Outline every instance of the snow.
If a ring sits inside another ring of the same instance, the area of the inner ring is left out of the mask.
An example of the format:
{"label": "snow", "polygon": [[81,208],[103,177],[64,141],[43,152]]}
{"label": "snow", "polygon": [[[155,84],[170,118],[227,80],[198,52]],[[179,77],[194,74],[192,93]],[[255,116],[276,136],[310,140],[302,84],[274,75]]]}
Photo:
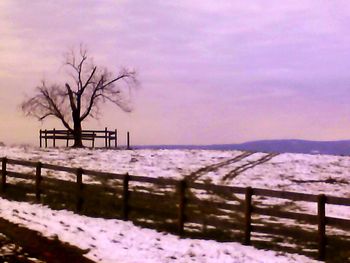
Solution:
{"label": "snow", "polygon": [[[123,174],[128,173],[134,175],[182,179],[201,168],[221,162],[232,159],[243,153],[239,151],[180,150],[142,150],[120,151],[100,149],[78,149],[52,148],[42,149],[30,147],[0,147],[0,157],[29,160],[71,167],[81,167],[94,170]],[[254,162],[267,155],[266,153],[254,153],[249,156],[238,161],[224,166],[212,172],[207,173],[201,176],[199,181],[209,180],[213,183],[219,184],[241,186],[249,186],[270,189],[312,193],[317,194],[321,193],[343,197],[350,197],[350,184],[348,172],[350,165],[350,157],[338,156],[295,154],[280,154],[268,161],[246,170],[226,180],[223,179],[227,173],[243,165]],[[326,180],[331,178],[336,183],[316,182],[307,183],[307,180]],[[74,178],[66,173],[60,173],[65,179]],[[16,169],[26,169],[17,165]],[[301,183],[297,181],[306,181]]]}
{"label": "snow", "polygon": [[[161,177],[177,179],[183,179],[201,168],[229,160],[241,155],[241,151],[180,150],[138,150],[124,151],[100,149],[88,149],[52,148],[41,149],[39,148],[19,146],[15,147],[0,147],[0,157],[29,160],[71,167],[80,167],[100,171],[154,177]],[[269,154],[263,153],[254,153],[244,158],[200,175],[196,180],[214,183],[214,184],[261,188],[315,194],[322,194],[344,197],[350,197],[350,182],[348,172],[350,165],[350,157],[338,156],[295,154],[280,154],[267,161],[232,175],[228,179],[224,179],[227,174],[240,167],[251,164]],[[328,205],[326,209],[329,216],[350,218],[350,208]],[[316,204],[301,202],[297,202],[300,211],[315,214]],[[55,178],[75,181],[75,175],[63,172],[55,172]],[[286,205],[288,200],[274,200],[275,204]],[[17,171],[32,171],[24,167],[16,166]],[[85,182],[94,182],[93,178],[84,177]]]}
{"label": "snow", "polygon": [[55,211],[41,205],[21,202],[10,201],[0,198],[0,212],[2,217],[13,222],[23,225],[31,229],[41,232],[44,236],[53,237],[58,237],[60,240],[90,251],[85,256],[97,262],[133,262],[137,263],[142,262],[216,262],[234,262],[238,263],[273,262],[317,262],[305,256],[261,250],[251,247],[232,242],[223,243],[207,240],[182,239],[174,235],[159,232],[149,229],[145,229],[135,226],[130,222],[126,222],[118,220],[96,218],[92,218],[75,214],[72,212],[63,210],[59,211]]}
{"label": "snow", "polygon": [[[76,149],[54,148],[42,149],[16,146],[18,147],[0,147],[0,157],[37,161],[71,167],[81,167],[88,169],[122,174],[127,173],[134,175],[171,178],[175,179],[192,178],[200,182],[204,181],[222,185],[247,186],[269,189],[338,196],[343,197],[350,197],[350,185],[348,172],[350,167],[350,157],[338,156],[294,154],[280,154],[276,156],[270,156],[266,153],[252,153],[241,158],[243,151],[176,150],[133,150],[129,151],[98,149]],[[85,249],[90,248],[88,256],[92,259],[104,262],[113,262],[120,260],[124,262],[285,262],[312,262],[309,258],[287,254],[279,256],[274,252],[264,251],[234,243],[222,243],[204,240],[179,239],[175,236],[137,227],[128,222],[84,217],[67,211],[54,211],[42,206],[0,200],[1,214],[9,220],[24,224],[49,236],[57,234],[60,239]],[[350,219],[350,207],[327,205],[327,215]],[[295,211],[304,211],[315,215],[316,204],[296,201]],[[75,175],[63,172],[55,172],[53,176],[69,180],[75,180]],[[280,199],[271,201],[287,208],[290,204],[285,200]],[[16,165],[16,171],[31,171],[33,170]],[[84,177],[84,183],[95,182],[93,178]],[[204,172],[197,172],[204,167],[209,168]],[[34,211],[34,216],[28,211]]]}

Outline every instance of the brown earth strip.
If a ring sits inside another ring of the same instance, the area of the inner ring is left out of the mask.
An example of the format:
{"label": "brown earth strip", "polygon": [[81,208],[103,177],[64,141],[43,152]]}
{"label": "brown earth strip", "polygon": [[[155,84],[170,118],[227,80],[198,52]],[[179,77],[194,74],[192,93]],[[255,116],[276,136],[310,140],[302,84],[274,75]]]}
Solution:
{"label": "brown earth strip", "polygon": [[26,252],[35,257],[46,262],[51,263],[60,263],[64,262],[75,263],[93,263],[93,261],[84,257],[83,254],[87,253],[87,252],[66,243],[63,243],[57,239],[50,239],[43,237],[40,233],[26,228],[13,223],[2,218],[0,218],[0,232],[4,234],[14,242],[23,248]]}
{"label": "brown earth strip", "polygon": [[12,241],[2,233],[0,233],[0,262],[15,263],[13,262],[20,263],[46,263],[28,254],[26,251],[24,251],[22,247]]}
{"label": "brown earth strip", "polygon": [[328,178],[324,180],[303,180],[291,179],[292,182],[300,184],[307,183],[319,183],[336,184],[349,184],[349,182],[348,182],[343,179],[340,179]]}

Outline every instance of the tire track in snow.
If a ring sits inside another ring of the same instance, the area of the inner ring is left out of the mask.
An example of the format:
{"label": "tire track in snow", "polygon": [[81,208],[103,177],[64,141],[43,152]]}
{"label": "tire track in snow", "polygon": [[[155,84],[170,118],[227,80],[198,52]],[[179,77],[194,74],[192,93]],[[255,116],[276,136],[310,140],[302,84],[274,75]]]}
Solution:
{"label": "tire track in snow", "polygon": [[216,171],[221,168],[230,164],[238,162],[254,154],[254,152],[245,152],[233,158],[214,164],[206,166],[201,168],[196,171],[193,172],[189,175],[185,178],[191,182],[193,182],[197,180],[203,175],[207,173]]}
{"label": "tire track in snow", "polygon": [[278,153],[270,153],[256,160],[252,161],[248,161],[247,163],[237,167],[236,168],[232,170],[223,177],[222,181],[231,180],[233,179],[240,174],[249,169],[251,169],[257,166],[267,162],[269,161],[276,156],[280,154]]}

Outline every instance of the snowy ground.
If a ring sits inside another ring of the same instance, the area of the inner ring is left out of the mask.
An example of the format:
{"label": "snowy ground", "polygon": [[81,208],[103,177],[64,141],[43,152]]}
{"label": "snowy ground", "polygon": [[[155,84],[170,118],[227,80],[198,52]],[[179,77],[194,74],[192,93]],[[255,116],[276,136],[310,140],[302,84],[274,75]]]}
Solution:
{"label": "snowy ground", "polygon": [[[82,167],[86,169],[90,169],[118,173],[127,173],[135,175],[181,179],[201,168],[234,158],[243,153],[239,151],[179,150],[144,150],[126,151],[77,149],[42,149],[27,147],[0,147],[0,157],[4,157],[36,161],[72,167]],[[220,184],[258,187],[270,189],[285,190],[300,192],[321,193],[345,197],[350,197],[350,179],[348,174],[350,166],[350,157],[319,155],[291,154],[281,154],[274,157],[270,160],[241,172],[231,178],[224,180],[225,175],[239,167],[248,163],[253,162],[266,155],[265,153],[255,153],[239,161],[224,166],[215,171],[204,174],[200,179],[209,179],[214,183]]]}
{"label": "snowy ground", "polygon": [[[282,154],[274,156],[263,153],[257,153],[245,154],[239,151],[176,150],[144,150],[126,151],[77,149],[41,149],[29,147],[0,147],[0,157],[38,161],[54,164],[123,174],[128,173],[134,175],[180,179],[185,178],[225,185],[246,186],[317,194],[321,193],[343,197],[350,197],[350,182],[348,173],[350,166],[350,157],[295,154]],[[131,262],[148,262],[165,262],[169,261],[186,262],[254,262],[311,262],[311,259],[289,255],[277,257],[274,252],[261,251],[234,243],[220,243],[212,241],[194,240],[181,240],[175,236],[158,233],[152,230],[141,229],[129,223],[112,220],[94,219],[75,215],[70,212],[54,212],[46,208],[16,203],[18,213],[4,210],[6,200],[1,200],[0,204],[3,216],[20,223],[28,223],[30,227],[42,231],[48,235],[57,234],[63,240],[82,247],[91,249],[88,256],[93,259],[103,259],[103,262],[114,262],[113,260],[132,256]],[[350,219],[350,211],[348,207],[338,207],[327,205],[327,215]],[[295,210],[306,211],[312,214],[316,213],[316,205],[299,202]],[[67,173],[55,173],[55,177],[59,177],[70,180],[75,180],[74,176]],[[37,210],[35,217],[27,213],[31,209]],[[16,171],[26,171],[24,167],[16,166]],[[111,259],[109,254],[116,254],[116,258]],[[283,205],[287,201],[282,200],[279,204]],[[88,244],[80,241],[85,240]],[[143,237],[146,241],[138,237]],[[114,251],[108,253],[104,251]]]}
{"label": "snowy ground", "polygon": [[[211,171],[200,173],[196,181],[205,181],[223,185],[246,186],[314,194],[322,194],[344,197],[350,197],[350,180],[349,176],[350,162],[350,157],[321,155],[289,154],[281,154],[273,157],[265,162],[258,162],[269,154],[263,153],[252,153],[252,154],[235,162],[231,162]],[[0,157],[4,157],[36,161],[72,167],[81,167],[94,170],[124,174],[128,173],[134,175],[180,179],[187,177],[202,168],[231,160],[243,154],[241,151],[178,150],[143,150],[127,151],[79,149],[53,148],[42,149],[30,147],[0,147]],[[327,215],[345,218],[350,218],[350,208],[327,205]],[[313,214],[316,212],[316,205],[311,203],[299,202],[298,205],[301,211]],[[55,172],[55,178],[59,177],[69,180],[76,180],[74,175],[62,172]],[[277,200],[282,205],[286,204],[286,200]],[[26,171],[24,167],[17,166],[16,168]],[[83,180],[90,181],[91,177]]]}
{"label": "snowy ground", "polygon": [[176,236],[138,227],[129,222],[92,218],[78,215],[68,211],[55,211],[41,205],[10,201],[0,198],[0,211],[1,217],[16,223],[26,226],[31,229],[42,232],[46,236],[53,237],[57,237],[62,241],[67,242],[80,248],[90,250],[85,256],[97,262],[133,262],[137,263],[156,262],[205,262],[236,263],[245,262],[249,263],[262,262],[316,262],[304,256],[260,250],[234,242],[221,243],[214,241],[204,240],[182,239]]}

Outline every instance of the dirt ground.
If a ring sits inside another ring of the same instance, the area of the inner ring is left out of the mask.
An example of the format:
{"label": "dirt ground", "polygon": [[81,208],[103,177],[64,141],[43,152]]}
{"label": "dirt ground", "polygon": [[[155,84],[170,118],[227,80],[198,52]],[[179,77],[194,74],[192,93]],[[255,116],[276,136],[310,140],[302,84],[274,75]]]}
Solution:
{"label": "dirt ground", "polygon": [[50,239],[43,237],[40,233],[17,225],[1,218],[0,219],[0,262],[7,262],[12,263],[16,262],[25,263],[43,263],[41,262],[56,263],[67,262],[92,263],[92,261],[83,256],[83,254],[88,252],[59,241],[58,239]]}

